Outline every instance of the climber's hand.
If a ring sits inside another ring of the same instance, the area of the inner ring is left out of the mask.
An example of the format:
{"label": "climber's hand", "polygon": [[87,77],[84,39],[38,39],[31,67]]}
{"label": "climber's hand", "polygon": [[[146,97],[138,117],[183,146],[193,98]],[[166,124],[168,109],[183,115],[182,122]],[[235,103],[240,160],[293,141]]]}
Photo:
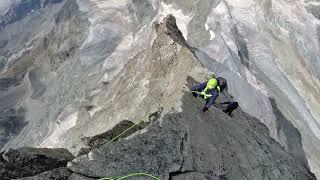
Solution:
{"label": "climber's hand", "polygon": [[198,97],[198,93],[194,92],[192,92],[192,93],[194,97]]}
{"label": "climber's hand", "polygon": [[203,112],[205,112],[209,109],[206,107],[205,107],[203,108]]}

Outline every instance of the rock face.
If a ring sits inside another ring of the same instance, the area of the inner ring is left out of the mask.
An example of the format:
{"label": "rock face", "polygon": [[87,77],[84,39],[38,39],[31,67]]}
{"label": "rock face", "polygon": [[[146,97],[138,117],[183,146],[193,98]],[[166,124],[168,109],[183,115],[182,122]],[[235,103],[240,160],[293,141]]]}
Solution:
{"label": "rock face", "polygon": [[69,161],[75,158],[71,153],[64,149],[46,149],[24,148],[20,148],[16,150],[11,149],[1,154],[0,165],[1,179],[14,179],[29,176],[31,176],[60,167],[65,167],[68,161]]}
{"label": "rock face", "polygon": [[[239,160],[227,159],[227,166],[233,174],[227,175],[231,179],[247,175],[249,179],[273,177],[288,179],[297,177],[313,179],[307,167],[317,174],[320,168],[319,111],[319,55],[320,29],[317,11],[319,3],[315,1],[298,1],[293,2],[276,0],[253,1],[211,0],[192,1],[167,0],[28,0],[26,1],[13,1],[7,10],[8,4],[0,2],[7,9],[1,13],[0,48],[0,146],[3,151],[26,146],[49,148],[66,148],[73,154],[87,154],[75,160],[81,164],[81,159],[96,152],[99,157],[114,147],[104,146],[104,142],[119,133],[121,129],[132,124],[143,125],[134,131],[149,125],[160,133],[166,133],[161,130],[161,123],[167,124],[166,129],[171,132],[170,126],[182,126],[185,130],[176,129],[177,132],[188,134],[187,145],[172,146],[172,154],[163,161],[171,164],[173,170],[164,167],[156,174],[166,177],[170,176],[183,178],[188,173],[190,178],[204,177],[211,175],[221,179],[230,171],[225,170],[221,173],[205,165],[219,166],[210,160],[204,161],[204,165],[196,160],[197,156],[202,157],[224,158],[235,151]],[[215,135],[221,139],[214,139],[209,133],[202,139],[197,136],[198,130],[181,123],[171,124],[169,117],[181,116],[179,120],[193,126],[191,116],[201,120],[202,115],[189,109],[201,109],[198,102],[185,95],[188,90],[186,83],[189,76],[200,82],[207,80],[206,74],[211,71],[226,78],[229,84],[228,92],[238,101],[243,111],[239,111],[233,119],[227,119],[216,109],[210,112],[221,119],[214,119],[204,116],[202,129],[215,126],[210,122],[221,122],[221,129],[234,128],[227,120],[234,121],[240,129]],[[179,147],[187,148],[192,153],[202,152],[206,155],[191,155],[193,167],[187,166],[180,162],[181,154]],[[37,176],[38,178],[56,176],[61,172],[61,177],[69,176],[64,169],[58,169]],[[247,139],[236,139],[248,146],[243,149],[236,148],[233,136],[243,136]],[[74,165],[74,172],[68,178],[85,178],[79,167]],[[85,169],[96,166],[103,170],[113,164],[95,164]],[[227,149],[226,154],[220,150],[216,141]],[[132,135],[125,141],[120,140],[117,144],[128,142],[137,135]],[[138,134],[151,133],[148,129],[141,129]],[[252,152],[256,157],[242,158],[250,154],[242,151]],[[258,120],[266,126],[256,125],[256,129],[248,123],[259,124]],[[201,147],[196,146],[196,138],[200,141]],[[212,154],[213,145],[216,149],[217,154]],[[148,146],[135,148],[148,150]],[[179,136],[171,142],[180,141]],[[259,157],[269,164],[261,163]],[[162,141],[161,137],[155,137],[158,141]],[[251,162],[243,162],[245,158]],[[190,101],[197,105],[193,107]]]}
{"label": "rock face", "polygon": [[302,164],[287,153],[280,145],[270,137],[267,127],[254,118],[249,116],[241,111],[236,112],[235,117],[231,118],[216,108],[208,113],[204,114],[200,110],[203,105],[203,100],[196,99],[190,93],[183,97],[182,113],[167,113],[161,120],[161,124],[159,121],[146,128],[146,132],[136,134],[122,141],[111,144],[107,144],[93,151],[88,154],[77,158],[68,164],[68,168],[75,172],[88,177],[117,177],[136,172],[147,172],[163,179],[258,179],[315,179],[314,175],[310,173],[306,165]]}
{"label": "rock face", "polygon": [[35,176],[20,178],[18,179],[21,180],[42,180],[46,179],[63,180],[67,180],[72,174],[72,172],[65,168],[58,168],[51,171],[44,172]]}

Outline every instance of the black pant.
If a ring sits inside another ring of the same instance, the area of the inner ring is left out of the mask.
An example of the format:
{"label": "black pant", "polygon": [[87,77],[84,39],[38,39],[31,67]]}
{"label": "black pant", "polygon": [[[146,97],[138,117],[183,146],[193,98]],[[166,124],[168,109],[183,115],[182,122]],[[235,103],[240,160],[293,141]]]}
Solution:
{"label": "black pant", "polygon": [[227,108],[223,111],[229,115],[231,115],[231,114],[234,110],[238,108],[239,104],[238,106],[238,102],[229,102],[228,106],[227,107]]}

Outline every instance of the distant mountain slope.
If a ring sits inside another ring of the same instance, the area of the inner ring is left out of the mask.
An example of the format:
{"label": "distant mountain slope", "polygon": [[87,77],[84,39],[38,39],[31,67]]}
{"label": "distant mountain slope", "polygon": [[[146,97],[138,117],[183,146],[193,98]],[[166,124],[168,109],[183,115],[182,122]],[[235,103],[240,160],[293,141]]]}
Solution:
{"label": "distant mountain slope", "polygon": [[[128,120],[136,122],[147,114],[155,112],[161,106],[175,109],[177,113],[181,111],[182,93],[178,89],[184,86],[186,73],[197,80],[206,81],[205,75],[210,71],[226,78],[229,84],[228,92],[239,102],[241,109],[267,126],[271,137],[281,145],[289,155],[304,164],[309,164],[312,171],[319,176],[320,162],[320,116],[319,112],[320,80],[320,45],[320,21],[318,17],[319,4],[318,0],[297,1],[265,0],[261,1],[251,0],[204,0],[198,1],[160,0],[33,0],[15,0],[0,18],[0,145],[3,150],[27,146],[38,147],[62,147],[77,155],[82,148],[88,148],[85,139],[106,132],[124,120]],[[171,27],[172,32],[169,40],[166,34],[155,43],[155,39],[159,38],[157,33],[158,23],[170,13],[176,18],[176,26]],[[198,59],[203,67],[190,63],[186,59]],[[176,41],[174,47],[165,43]],[[168,113],[170,109],[164,109],[163,115]]]}
{"label": "distant mountain slope", "polygon": [[0,14],[6,13],[5,12],[10,6],[12,2],[11,0],[2,0],[0,3]]}
{"label": "distant mountain slope", "polygon": [[[2,30],[6,25],[11,24],[24,18],[30,13],[34,13],[32,12],[39,10],[40,8],[44,8],[49,4],[60,3],[64,0],[23,0],[21,1],[14,1],[11,5],[6,11],[0,18],[0,30]],[[9,1],[8,3],[4,3],[3,6],[5,8],[9,5]]]}

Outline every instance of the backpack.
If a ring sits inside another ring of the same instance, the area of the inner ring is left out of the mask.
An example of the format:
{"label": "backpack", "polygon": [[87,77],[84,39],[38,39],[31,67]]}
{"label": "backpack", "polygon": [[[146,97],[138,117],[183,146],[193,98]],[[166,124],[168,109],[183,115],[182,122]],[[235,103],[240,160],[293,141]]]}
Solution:
{"label": "backpack", "polygon": [[218,85],[220,88],[220,92],[222,92],[226,87],[227,89],[227,80],[226,79],[222,77],[218,77],[217,79],[218,83]]}

